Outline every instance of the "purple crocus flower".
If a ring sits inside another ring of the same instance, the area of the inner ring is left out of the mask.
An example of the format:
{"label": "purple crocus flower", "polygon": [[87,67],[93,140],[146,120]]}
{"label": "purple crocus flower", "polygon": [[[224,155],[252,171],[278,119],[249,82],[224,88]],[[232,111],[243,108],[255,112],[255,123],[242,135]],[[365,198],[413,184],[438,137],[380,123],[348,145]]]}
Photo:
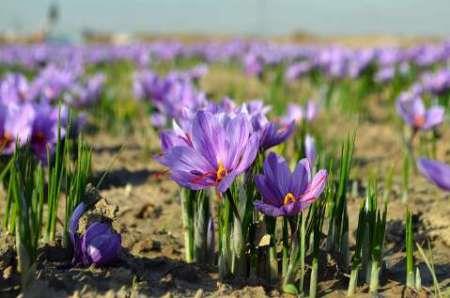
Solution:
{"label": "purple crocus flower", "polygon": [[[51,154],[53,153],[55,144],[57,143],[58,135],[58,116],[57,109],[53,108],[47,103],[42,103],[35,106],[35,115],[32,127],[31,137],[30,139],[31,147],[37,158],[41,161],[45,163],[47,160],[48,153]],[[61,128],[61,136],[63,136],[65,132],[63,128]]]}
{"label": "purple crocus flower", "polygon": [[304,112],[303,108],[299,105],[298,104],[290,103],[287,108],[287,114],[281,118],[282,123],[287,124],[293,121],[298,124],[299,123],[303,120],[304,116]]}
{"label": "purple crocus flower", "polygon": [[426,177],[429,181],[436,185],[445,191],[450,191],[450,165],[437,161],[424,158],[419,158],[417,161],[418,168],[422,175]]}
{"label": "purple crocus flower", "polygon": [[308,160],[309,160],[310,164],[310,165],[314,166],[315,164],[316,159],[317,155],[315,141],[313,137],[311,135],[307,134],[305,137],[304,145],[305,147],[305,155]]}
{"label": "purple crocus flower", "polygon": [[291,65],[288,67],[285,73],[285,77],[286,81],[291,82],[295,81],[296,80],[303,75],[307,73],[312,69],[313,65],[310,61],[303,61]]}
{"label": "purple crocus flower", "polygon": [[260,58],[256,55],[252,53],[248,53],[244,58],[244,64],[245,72],[247,75],[254,76],[259,76],[262,74],[263,70],[263,64]]}
{"label": "purple crocus flower", "polygon": [[34,110],[30,104],[23,104],[19,105],[15,103],[6,104],[0,103],[0,154],[11,154],[15,151],[16,142],[20,145],[24,144],[30,139],[32,124],[35,114]]}
{"label": "purple crocus flower", "polygon": [[305,117],[308,122],[310,122],[314,120],[317,116],[319,110],[319,106],[317,102],[313,100],[310,100],[306,103],[305,108]]}
{"label": "purple crocus flower", "polygon": [[326,170],[320,170],[313,178],[308,159],[303,159],[299,161],[293,173],[290,171],[286,161],[274,153],[270,153],[266,159],[263,166],[263,174],[255,176],[255,182],[258,189],[262,196],[262,200],[256,201],[255,204],[256,209],[268,216],[276,217],[281,216],[293,216],[299,213],[315,201],[321,194],[325,187],[327,179],[327,174]]}
{"label": "purple crocus flower", "polygon": [[266,150],[270,148],[280,144],[287,140],[292,134],[295,128],[295,122],[292,122],[287,125],[280,125],[276,123],[272,122],[267,123],[262,129],[260,143],[261,149]]}
{"label": "purple crocus flower", "polygon": [[305,120],[309,122],[313,121],[317,116],[319,110],[319,106],[317,102],[313,100],[309,100],[304,107],[294,103],[290,103],[287,108],[287,114],[281,118],[282,123],[287,124],[291,122],[291,121],[295,121],[297,124]]}
{"label": "purple crocus flower", "polygon": [[420,130],[426,131],[436,127],[443,122],[445,109],[439,106],[433,106],[427,110],[424,105],[422,100],[420,97],[416,97],[408,100],[397,100],[397,111],[407,124],[409,124],[415,131]]}
{"label": "purple crocus flower", "polygon": [[26,77],[21,74],[17,73],[10,73],[5,76],[3,80],[0,80],[0,100],[6,103],[11,102],[21,102],[26,101],[28,97],[29,85]]}
{"label": "purple crocus flower", "polygon": [[251,124],[246,116],[239,114],[232,118],[225,114],[213,114],[203,111],[198,111],[193,119],[191,136],[192,146],[179,144],[172,147],[165,151],[162,156],[158,158],[161,163],[169,168],[171,173],[172,179],[182,186],[195,190],[203,189],[211,187],[216,187],[219,192],[224,192],[229,188],[235,177],[247,170],[255,159],[259,146],[259,138],[258,134],[253,133]]}
{"label": "purple crocus flower", "polygon": [[188,121],[183,121],[183,127],[179,126],[177,122],[173,121],[173,130],[165,130],[160,133],[160,139],[162,151],[165,152],[176,146],[188,146],[193,147],[191,139],[192,139],[191,134],[192,129],[191,127],[192,123]]}
{"label": "purple crocus flower", "polygon": [[112,228],[110,224],[102,222],[95,222],[90,224],[87,228],[84,234],[80,236],[77,232],[80,219],[87,209],[86,203],[81,202],[75,209],[70,219],[69,228],[69,235],[73,246],[74,252],[72,263],[77,265],[80,264],[86,266],[94,265],[99,266],[106,265],[116,260],[121,250],[121,235],[115,232]]}

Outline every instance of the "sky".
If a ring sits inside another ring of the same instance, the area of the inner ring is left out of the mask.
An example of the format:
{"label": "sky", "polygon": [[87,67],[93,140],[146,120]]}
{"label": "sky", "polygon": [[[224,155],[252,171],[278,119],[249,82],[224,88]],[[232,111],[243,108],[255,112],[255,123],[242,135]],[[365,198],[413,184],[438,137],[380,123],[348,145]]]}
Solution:
{"label": "sky", "polygon": [[[79,35],[83,29],[92,29],[101,31],[126,33],[141,32],[166,33],[209,33],[214,34],[270,36],[287,34],[301,31],[315,34],[328,35],[398,34],[411,36],[416,35],[434,35],[444,37],[450,37],[450,0],[314,0],[308,1],[296,0],[141,0],[58,0],[60,15],[57,31],[61,34],[72,36]],[[0,0],[0,31],[31,32],[43,24],[49,5],[55,0]]]}

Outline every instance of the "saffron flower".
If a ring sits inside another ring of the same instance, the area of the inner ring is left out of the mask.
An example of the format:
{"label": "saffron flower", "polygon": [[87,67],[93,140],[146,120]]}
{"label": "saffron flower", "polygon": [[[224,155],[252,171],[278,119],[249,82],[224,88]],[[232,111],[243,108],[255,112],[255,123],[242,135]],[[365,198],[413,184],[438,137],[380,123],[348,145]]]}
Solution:
{"label": "saffron flower", "polygon": [[93,264],[97,266],[100,266],[109,264],[117,259],[121,250],[121,235],[115,232],[109,223],[99,222],[92,222],[87,228],[84,234],[80,236],[77,232],[79,225],[79,221],[81,217],[87,209],[87,203],[81,202],[75,209],[70,219],[69,231],[69,235],[73,246],[74,252],[72,263],[76,265],[80,265],[89,266]]}
{"label": "saffron flower", "polygon": [[179,143],[165,151],[162,156],[158,158],[161,163],[169,168],[171,173],[172,179],[179,184],[190,189],[196,190],[214,187],[220,192],[224,192],[229,188],[235,177],[247,170],[253,162],[258,151],[259,145],[259,135],[254,133],[251,124],[245,115],[239,114],[232,118],[224,114],[214,114],[204,111],[198,111],[193,119],[191,137],[192,147],[191,145]]}
{"label": "saffron flower", "polygon": [[274,217],[285,216],[293,216],[299,213],[315,201],[321,194],[325,187],[327,179],[327,174],[326,170],[321,170],[313,177],[308,159],[303,159],[299,161],[293,173],[290,171],[286,161],[274,153],[270,153],[266,159],[263,166],[263,174],[255,176],[255,181],[257,188],[261,194],[263,200],[255,201],[255,208],[266,215]]}
{"label": "saffron flower", "polygon": [[[47,160],[48,153],[52,155],[56,143],[58,138],[58,120],[59,110],[51,107],[48,103],[42,103],[35,106],[35,117],[32,126],[31,138],[30,141],[31,147],[34,153],[39,160],[45,163]],[[64,135],[65,131],[62,127],[61,130],[61,137]]]}
{"label": "saffron flower", "polygon": [[26,143],[30,137],[32,124],[35,113],[31,105],[27,104],[19,105],[15,103],[6,104],[0,103],[0,153],[9,155],[13,153],[17,144],[22,145]]}
{"label": "saffron flower", "polygon": [[421,173],[425,177],[431,182],[437,186],[445,191],[450,191],[450,165],[437,161],[424,158],[419,158],[417,161],[418,168]]}
{"label": "saffron flower", "polygon": [[288,105],[287,110],[287,114],[281,118],[282,123],[287,124],[291,122],[291,121],[295,121],[295,123],[301,123],[304,119],[308,122],[312,122],[317,116],[319,110],[319,106],[317,102],[313,100],[309,100],[304,107],[297,104],[292,103]]}
{"label": "saffron flower", "polygon": [[270,148],[280,144],[287,140],[292,134],[295,128],[295,122],[292,122],[287,125],[280,125],[276,123],[272,122],[267,123],[261,130],[261,136],[260,145],[262,150],[266,150]]}
{"label": "saffron flower", "polygon": [[434,128],[443,122],[444,116],[445,111],[443,107],[439,106],[433,106],[427,110],[424,105],[422,99],[418,96],[408,100],[397,100],[397,110],[399,114],[407,124],[411,126],[415,131],[421,130],[426,131]]}

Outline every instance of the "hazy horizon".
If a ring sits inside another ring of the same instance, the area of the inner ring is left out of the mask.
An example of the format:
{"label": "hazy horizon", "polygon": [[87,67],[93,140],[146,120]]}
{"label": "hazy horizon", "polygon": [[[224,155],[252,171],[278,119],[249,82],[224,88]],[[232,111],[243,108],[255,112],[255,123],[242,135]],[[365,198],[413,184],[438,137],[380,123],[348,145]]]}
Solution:
{"label": "hazy horizon", "polygon": [[[358,35],[371,34],[416,35],[430,35],[444,37],[450,37],[450,0],[437,0],[429,2],[423,0],[395,1],[382,0],[378,1],[352,0],[337,2],[321,0],[315,1],[277,0],[229,0],[225,1],[191,0],[167,0],[163,1],[125,0],[108,1],[104,0],[70,0],[58,2],[60,17],[56,28],[59,35],[77,36],[86,29],[110,32],[134,33],[139,32],[164,33],[190,33],[269,36],[287,34],[299,31],[323,35]],[[29,1],[23,0],[8,0],[2,7],[0,14],[0,31],[27,33],[35,31],[44,23],[49,5],[56,1],[40,0]]]}

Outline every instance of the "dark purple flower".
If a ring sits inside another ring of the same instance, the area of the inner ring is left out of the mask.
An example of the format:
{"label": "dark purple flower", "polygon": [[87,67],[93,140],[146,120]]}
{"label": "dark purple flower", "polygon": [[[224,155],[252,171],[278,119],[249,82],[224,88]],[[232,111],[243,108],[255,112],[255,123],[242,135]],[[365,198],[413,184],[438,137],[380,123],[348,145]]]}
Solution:
{"label": "dark purple flower", "polygon": [[439,187],[445,191],[450,191],[450,166],[444,163],[437,161],[424,158],[420,158],[416,161],[420,172],[431,182]]}
{"label": "dark purple flower", "polygon": [[325,187],[327,179],[327,174],[326,170],[320,170],[313,178],[311,172],[309,160],[303,158],[297,165],[297,166],[292,174],[285,160],[274,153],[270,153],[264,163],[263,170],[263,174],[255,176],[255,182],[258,189],[262,196],[262,200],[256,201],[255,204],[256,209],[268,216],[278,217],[279,216],[294,216],[306,208],[316,200],[321,194]]}
{"label": "dark purple flower", "polygon": [[191,136],[192,146],[186,145],[177,145],[170,148],[164,152],[159,161],[170,169],[172,178],[176,182],[185,187],[196,190],[212,187],[216,187],[219,192],[225,192],[237,176],[249,168],[256,156],[259,145],[259,139],[258,134],[252,133],[252,128],[250,123],[244,115],[238,115],[232,118],[224,114],[213,114],[203,111],[199,111],[195,116],[193,120]]}
{"label": "dark purple flower", "polygon": [[89,266],[93,264],[97,266],[106,265],[116,260],[121,250],[121,236],[113,230],[110,224],[101,222],[95,222],[90,224],[87,228],[84,234],[80,236],[77,231],[79,225],[79,221],[81,217],[87,209],[87,205],[82,201],[75,209],[70,219],[69,226],[69,235],[72,242],[74,251],[73,264],[81,264],[85,266]]}
{"label": "dark purple flower", "polygon": [[[52,155],[56,143],[58,138],[58,116],[57,109],[53,108],[47,103],[42,103],[35,106],[35,115],[32,127],[31,137],[30,141],[32,149],[38,159],[45,163],[47,159],[48,154]],[[63,137],[65,133],[64,127],[61,127],[61,137]]]}
{"label": "dark purple flower", "polygon": [[295,128],[295,122],[292,122],[287,125],[280,125],[273,122],[269,122],[262,128],[261,133],[260,145],[263,150],[266,150],[270,148],[280,144],[287,140],[292,134]]}
{"label": "dark purple flower", "polygon": [[429,130],[437,126],[443,122],[445,110],[439,106],[433,106],[427,110],[424,105],[422,99],[419,97],[415,97],[407,100],[397,100],[397,111],[407,124],[411,126],[415,130]]}

